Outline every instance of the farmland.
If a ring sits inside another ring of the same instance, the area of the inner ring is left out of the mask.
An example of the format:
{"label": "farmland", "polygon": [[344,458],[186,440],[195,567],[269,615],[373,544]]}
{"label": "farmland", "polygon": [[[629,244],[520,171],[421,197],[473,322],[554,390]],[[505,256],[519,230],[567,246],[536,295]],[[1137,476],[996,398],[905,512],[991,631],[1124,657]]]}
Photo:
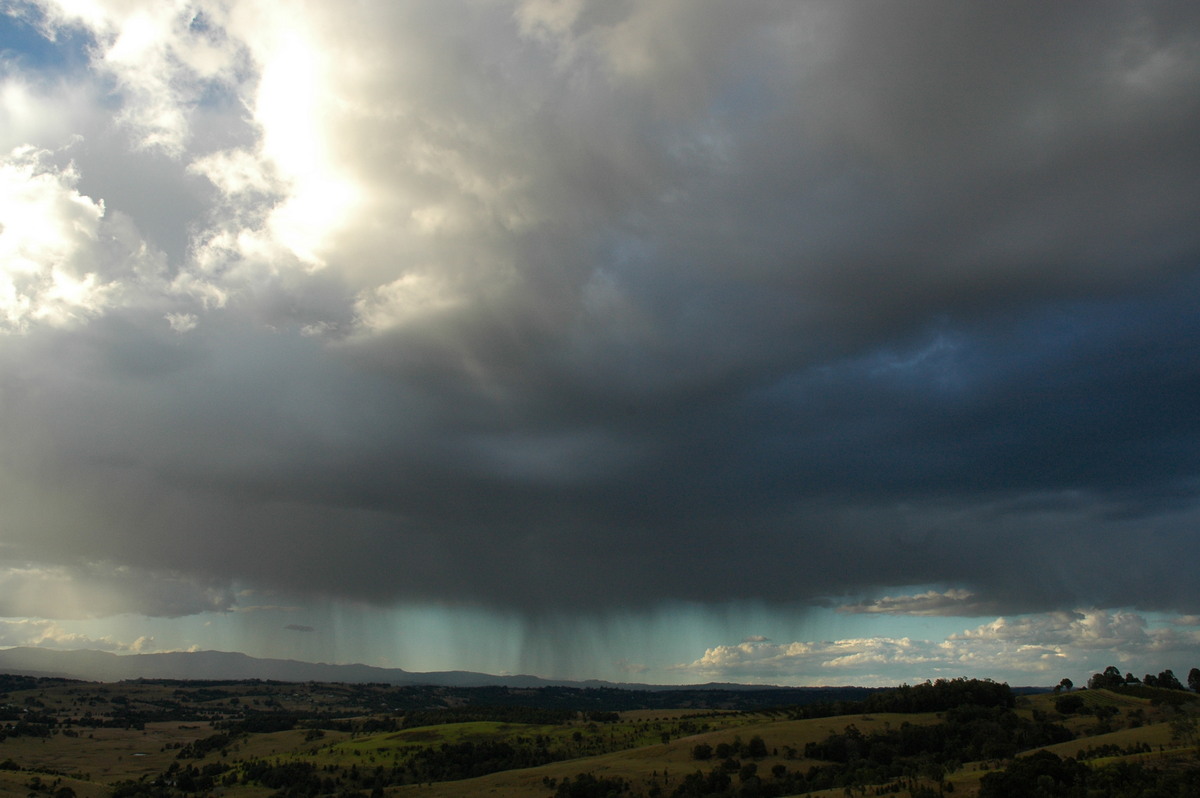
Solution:
{"label": "farmland", "polygon": [[[959,680],[873,693],[860,700],[761,707],[752,695],[741,709],[736,695],[715,690],[675,694],[687,707],[668,708],[662,693],[552,688],[516,690],[258,681],[198,682],[144,680],[105,684],[58,679],[0,676],[3,736],[0,746],[0,794],[36,798],[189,798],[193,796],[429,796],[493,795],[504,797],[775,795],[817,794],[973,795],[1005,776],[1017,756],[1041,766],[1065,761],[1098,774],[1129,766],[1159,774],[1189,773],[1196,760],[1198,703],[1192,693],[1148,688],[1075,690],[1069,703],[1056,693],[1017,696],[996,683]],[[1050,752],[1041,759],[1027,759],[1035,749]]]}

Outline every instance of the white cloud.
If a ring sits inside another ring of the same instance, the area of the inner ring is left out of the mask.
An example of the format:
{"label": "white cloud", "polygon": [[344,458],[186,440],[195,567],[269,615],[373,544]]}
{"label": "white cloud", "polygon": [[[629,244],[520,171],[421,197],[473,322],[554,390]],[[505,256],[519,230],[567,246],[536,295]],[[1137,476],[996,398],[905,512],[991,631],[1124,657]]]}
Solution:
{"label": "white cloud", "polygon": [[278,177],[271,173],[270,164],[265,162],[253,152],[240,148],[220,151],[196,158],[188,166],[189,171],[205,177],[227,198],[253,197],[267,197],[283,190]]}
{"label": "white cloud", "polygon": [[895,672],[899,669],[917,672],[936,663],[938,658],[935,646],[927,641],[915,641],[909,638],[874,637],[826,641],[777,643],[749,640],[736,645],[723,645],[709,648],[701,658],[689,664],[677,666],[676,670],[692,672],[706,679],[727,680],[746,679],[757,682],[824,684],[852,682],[878,671]]}
{"label": "white cloud", "polygon": [[1178,667],[1200,657],[1200,631],[1183,634],[1171,628],[1153,628],[1143,616],[1128,611],[1092,610],[1001,618],[938,641],[887,637],[781,643],[750,638],[737,645],[720,645],[707,649],[702,657],[674,669],[707,680],[745,680],[791,684],[894,684],[901,680],[967,676],[994,678],[1022,684],[1049,684],[1056,674],[1084,677],[1114,662],[1140,671],[1157,672],[1165,667]]}
{"label": "white cloud", "polygon": [[94,637],[82,633],[70,632],[54,621],[34,618],[0,618],[0,647],[33,647],[70,650],[85,649],[115,652],[146,653],[155,650],[154,637],[142,636],[131,642],[119,641],[110,636]]}
{"label": "white cloud", "polygon": [[[219,197],[193,229],[194,243],[174,278],[173,293],[191,297],[207,307],[224,305],[231,291],[246,292],[285,269],[307,270],[323,265],[321,251],[351,205],[353,190],[330,159],[331,98],[321,91],[326,72],[309,62],[320,58],[321,42],[310,39],[304,16],[265,3],[247,2],[232,8],[221,2],[133,3],[103,0],[44,0],[42,23],[48,37],[67,27],[83,28],[95,41],[91,66],[95,73],[112,81],[119,102],[118,125],[132,137],[132,150],[164,153],[187,164],[188,173],[208,178]],[[82,107],[91,110],[80,115],[44,114],[47,119],[59,119],[56,129],[27,123],[10,127],[43,147],[65,135],[55,130],[87,127],[88,143],[104,134],[79,120],[81,116],[105,116],[104,98],[87,96],[72,104],[52,92],[43,100],[23,83],[8,81],[0,113],[17,121],[29,119],[32,106]],[[225,140],[240,139],[233,147]]]}
{"label": "white cloud", "polygon": [[381,331],[452,310],[461,305],[461,300],[452,289],[429,274],[411,273],[361,295],[355,307],[357,320],[362,327],[369,331]]}
{"label": "white cloud", "polygon": [[976,596],[969,591],[953,589],[943,592],[931,590],[920,594],[904,596],[889,596],[874,600],[839,607],[837,611],[852,614],[880,614],[926,616],[963,616],[982,612],[985,606],[976,600]]}
{"label": "white cloud", "polygon": [[195,329],[198,323],[198,318],[195,314],[187,313],[167,313],[164,317],[168,322],[172,330],[179,333],[185,333]]}
{"label": "white cloud", "polygon": [[151,277],[162,267],[161,256],[141,241],[132,225],[123,217],[106,215],[103,202],[80,194],[76,187],[79,177],[73,166],[57,167],[52,152],[21,146],[0,159],[0,329],[21,331],[37,321],[61,328],[99,314],[122,299],[122,278],[135,280]]}
{"label": "white cloud", "polygon": [[1013,618],[1000,617],[989,623],[955,636],[951,640],[1002,642],[1008,644],[1016,644],[1036,642],[1059,645],[1068,645],[1075,648],[1100,650],[1142,648],[1151,644],[1155,636],[1147,632],[1147,622],[1143,616],[1129,611],[1086,610],[1070,612],[1064,611]]}
{"label": "white cloud", "polygon": [[40,146],[53,149],[67,146],[75,141],[81,130],[95,124],[95,110],[99,102],[94,85],[87,81],[73,83],[55,82],[47,84],[21,73],[19,64],[2,64],[13,73],[0,80],[0,152],[7,152],[35,141]]}
{"label": "white cloud", "polygon": [[222,32],[223,3],[190,3],[179,0],[151,3],[132,3],[102,0],[48,0],[42,3],[48,35],[63,26],[84,27],[96,40],[96,54],[93,65],[113,80],[123,100],[119,121],[133,132],[141,147],[162,150],[174,156],[182,155],[190,140],[192,111],[214,87],[231,86],[237,82],[242,61],[241,46]]}
{"label": "white cloud", "polygon": [[[794,101],[821,87],[830,59],[855,57],[860,49],[880,58],[897,57],[888,48],[837,46],[856,32],[869,42],[875,27],[823,7],[757,6],[754,13],[717,4],[699,13],[680,0],[615,6],[586,2],[359,4],[353,13],[325,3],[296,8],[259,0],[230,4],[216,1],[41,0],[48,35],[64,26],[83,27],[94,39],[92,70],[113,83],[121,119],[139,147],[171,154],[216,189],[173,287],[207,307],[224,305],[233,294],[260,297],[261,286],[300,274],[283,292],[297,305],[304,275],[329,268],[347,287],[341,318],[305,318],[307,327],[354,318],[372,334],[427,314],[428,308],[472,305],[500,315],[540,298],[541,322],[560,332],[580,319],[589,277],[602,270],[580,254],[622,239],[653,241],[655,267],[683,262],[696,275],[718,275],[729,266],[729,246],[766,287],[798,284],[790,263],[827,263],[825,277],[798,282],[837,293],[844,278],[857,290],[868,284],[842,265],[873,260],[844,242],[859,240],[837,222],[819,230],[801,202],[778,229],[743,196],[746,187],[792,173],[818,195],[832,179],[835,205],[853,179],[825,174],[846,156],[829,141],[857,141],[869,163],[895,149],[918,167],[931,136],[877,143],[893,98],[859,114],[851,107]],[[951,267],[904,268],[902,292],[883,287],[867,302],[914,304],[905,291],[940,294]],[[1175,52],[1169,79],[1155,69],[1142,80],[1171,89],[1192,61]],[[705,368],[740,368],[746,354],[733,345],[721,361],[703,341]],[[660,304],[641,290],[639,310],[670,332]],[[627,330],[629,318],[613,318],[586,331],[605,342],[608,328]],[[33,94],[13,84],[11,108],[29,107]],[[668,337],[661,356],[675,361],[679,341]],[[875,90],[850,82],[868,108]],[[779,105],[796,108],[795,117],[778,118]],[[663,273],[673,285],[678,274],[668,265]],[[760,263],[765,245],[772,265]]]}

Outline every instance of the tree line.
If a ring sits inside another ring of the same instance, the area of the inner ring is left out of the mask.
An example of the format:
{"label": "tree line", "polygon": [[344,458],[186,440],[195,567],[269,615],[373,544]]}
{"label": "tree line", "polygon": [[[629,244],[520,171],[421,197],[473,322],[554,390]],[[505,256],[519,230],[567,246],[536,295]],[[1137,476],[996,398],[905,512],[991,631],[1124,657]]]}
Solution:
{"label": "tree line", "polygon": [[[1188,674],[1186,687],[1180,682],[1171,669],[1167,669],[1156,675],[1148,673],[1140,680],[1130,672],[1123,675],[1116,666],[1110,665],[1101,673],[1093,674],[1087,685],[1089,689],[1117,689],[1140,686],[1181,691],[1187,690],[1200,693],[1200,668],[1193,667]],[[1074,686],[1069,679],[1063,679],[1057,689],[1070,689]]]}

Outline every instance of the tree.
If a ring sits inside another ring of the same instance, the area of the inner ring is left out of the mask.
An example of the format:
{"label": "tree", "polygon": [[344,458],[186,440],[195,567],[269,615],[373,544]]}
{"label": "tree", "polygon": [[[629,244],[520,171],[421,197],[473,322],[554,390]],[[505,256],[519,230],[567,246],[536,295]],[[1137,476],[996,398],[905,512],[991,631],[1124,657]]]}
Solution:
{"label": "tree", "polygon": [[1192,691],[1200,693],[1200,668],[1193,667],[1189,672],[1187,678],[1188,686]]}
{"label": "tree", "polygon": [[1158,675],[1157,682],[1157,686],[1161,688],[1176,690],[1182,690],[1184,689],[1171,669],[1166,669]]}
{"label": "tree", "polygon": [[1197,734],[1197,719],[1187,714],[1180,713],[1173,718],[1169,724],[1172,740],[1186,745],[1190,745],[1195,742]]}
{"label": "tree", "polygon": [[1110,723],[1110,719],[1120,712],[1116,706],[1100,705],[1093,708],[1093,712],[1097,720],[1097,724],[1096,729],[1098,733],[1106,733],[1112,730]]}
{"label": "tree", "polygon": [[1090,772],[1087,766],[1073,759],[1063,759],[1047,751],[1039,751],[1030,755],[1014,759],[1005,770],[985,774],[981,780],[980,798],[1011,798],[1015,796],[1069,796],[1075,786],[1084,785]]}
{"label": "tree", "polygon": [[1068,678],[1063,678],[1055,689],[1055,692],[1070,692],[1074,686],[1072,680]]}
{"label": "tree", "polygon": [[750,758],[759,759],[768,756],[768,751],[765,742],[762,737],[756,735],[750,739],[747,750],[747,753]]}
{"label": "tree", "polygon": [[1103,673],[1094,674],[1089,681],[1088,685],[1089,689],[1116,689],[1120,687],[1124,684],[1124,678],[1115,666],[1108,666]]}

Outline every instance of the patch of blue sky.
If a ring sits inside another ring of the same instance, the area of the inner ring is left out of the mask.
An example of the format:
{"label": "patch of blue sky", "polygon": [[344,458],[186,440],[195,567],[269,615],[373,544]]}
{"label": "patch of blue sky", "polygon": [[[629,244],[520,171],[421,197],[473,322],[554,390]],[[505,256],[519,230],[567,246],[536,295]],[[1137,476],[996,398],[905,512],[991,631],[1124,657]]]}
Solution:
{"label": "patch of blue sky", "polygon": [[23,71],[49,76],[79,71],[87,66],[89,59],[89,51],[95,40],[84,29],[70,27],[56,29],[51,39],[38,26],[40,19],[30,16],[36,12],[23,9],[21,16],[12,12],[0,13],[0,71],[14,64]]}

